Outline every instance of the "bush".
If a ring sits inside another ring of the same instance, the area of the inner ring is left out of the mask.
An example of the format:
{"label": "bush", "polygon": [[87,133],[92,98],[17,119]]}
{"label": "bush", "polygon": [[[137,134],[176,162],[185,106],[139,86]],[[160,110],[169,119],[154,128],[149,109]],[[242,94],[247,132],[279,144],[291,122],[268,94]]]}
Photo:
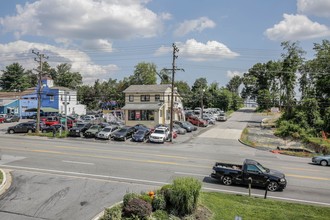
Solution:
{"label": "bush", "polygon": [[126,217],[134,217],[135,220],[137,217],[141,219],[147,219],[150,215],[152,211],[152,209],[151,204],[150,204],[143,200],[139,198],[131,198],[123,208],[123,215]]}
{"label": "bush", "polygon": [[150,204],[152,204],[153,199],[148,195],[148,194],[144,193],[140,195],[139,198],[145,201]]}
{"label": "bush", "polygon": [[129,201],[134,198],[139,198],[139,195],[135,193],[128,193],[124,195],[123,200],[123,206],[126,206]]}
{"label": "bush", "polygon": [[165,210],[166,208],[166,202],[165,197],[164,195],[160,193],[161,194],[156,194],[153,200],[152,201],[152,206],[153,210]]}
{"label": "bush", "polygon": [[173,210],[171,210],[173,214],[176,214],[180,216],[183,216],[191,214],[196,209],[201,188],[201,183],[197,180],[193,178],[189,177],[185,177],[183,178],[179,178],[174,180],[170,191],[170,195],[169,198],[171,206]]}
{"label": "bush", "polygon": [[122,218],[121,219],[122,214],[122,210],[121,206],[117,205],[113,207],[114,208],[105,209],[104,215],[99,219],[101,220],[121,220]]}

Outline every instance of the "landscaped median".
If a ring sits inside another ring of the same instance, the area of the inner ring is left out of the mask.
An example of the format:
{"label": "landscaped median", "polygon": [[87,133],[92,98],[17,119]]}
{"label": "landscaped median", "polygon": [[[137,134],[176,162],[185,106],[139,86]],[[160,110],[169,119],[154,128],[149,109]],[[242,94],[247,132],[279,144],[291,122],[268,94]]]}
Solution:
{"label": "landscaped median", "polygon": [[229,219],[277,220],[290,219],[311,220],[324,220],[329,219],[330,213],[330,207],[318,206],[287,202],[258,197],[214,192],[200,192],[201,184],[198,180],[188,177],[184,178],[179,178],[173,181],[173,184],[164,186],[159,190],[148,192],[142,192],[141,194],[127,193],[123,198],[123,202],[114,205],[106,210],[94,220],[165,220],[171,219],[176,220],[206,220]]}

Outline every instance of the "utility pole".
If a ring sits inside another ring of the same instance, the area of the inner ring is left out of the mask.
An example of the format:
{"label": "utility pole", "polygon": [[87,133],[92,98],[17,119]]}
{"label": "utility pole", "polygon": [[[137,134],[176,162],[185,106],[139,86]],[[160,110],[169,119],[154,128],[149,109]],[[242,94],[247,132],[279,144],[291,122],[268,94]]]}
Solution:
{"label": "utility pole", "polygon": [[173,116],[174,98],[174,81],[175,71],[178,70],[184,71],[184,69],[177,69],[175,64],[175,60],[179,57],[175,54],[180,51],[179,50],[175,44],[175,43],[172,44],[173,50],[173,54],[172,69],[163,69],[166,70],[171,70],[172,72],[171,92],[171,100],[170,117],[170,140],[172,143],[173,139],[173,133],[172,135],[173,129]]}
{"label": "utility pole", "polygon": [[34,52],[36,51],[32,50],[32,53],[36,55],[38,57],[34,59],[34,60],[39,63],[40,69],[38,72],[38,83],[37,100],[38,104],[37,109],[37,116],[36,129],[36,133],[39,133],[40,129],[40,118],[41,100],[41,91],[42,89],[41,80],[43,68],[43,59],[48,59],[48,57],[43,54],[42,54],[38,52]]}

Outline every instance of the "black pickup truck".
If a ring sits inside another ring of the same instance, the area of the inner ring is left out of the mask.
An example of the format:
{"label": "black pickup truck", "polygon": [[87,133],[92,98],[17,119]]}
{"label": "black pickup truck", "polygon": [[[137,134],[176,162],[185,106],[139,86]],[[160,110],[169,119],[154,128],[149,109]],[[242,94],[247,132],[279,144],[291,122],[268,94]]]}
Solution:
{"label": "black pickup truck", "polygon": [[268,190],[271,191],[283,190],[286,186],[287,182],[284,174],[278,171],[269,169],[264,167],[256,161],[250,159],[246,159],[242,165],[231,164],[216,162],[213,167],[213,171],[211,175],[212,178],[219,180],[225,185],[238,184],[248,185],[252,178],[251,186],[267,187]]}

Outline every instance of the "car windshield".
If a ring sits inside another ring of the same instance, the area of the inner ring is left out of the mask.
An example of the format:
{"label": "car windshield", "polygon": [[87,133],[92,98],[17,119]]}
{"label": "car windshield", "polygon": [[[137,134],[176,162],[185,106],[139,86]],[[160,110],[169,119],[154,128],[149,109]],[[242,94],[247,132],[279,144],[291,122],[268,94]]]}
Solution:
{"label": "car windshield", "polygon": [[90,129],[98,129],[100,127],[97,125],[93,125],[95,126],[90,127]]}
{"label": "car windshield", "polygon": [[101,131],[106,132],[110,132],[111,130],[111,128],[105,128]]}
{"label": "car windshield", "polygon": [[124,128],[121,129],[117,131],[120,132],[126,132],[128,130]]}
{"label": "car windshield", "polygon": [[165,130],[164,130],[157,129],[153,132],[159,134],[164,134],[165,132]]}
{"label": "car windshield", "polygon": [[76,124],[76,127],[84,127],[86,125],[84,124]]}
{"label": "car windshield", "polygon": [[268,171],[270,170],[266,168],[261,165],[262,164],[257,163],[256,166],[264,173]]}

